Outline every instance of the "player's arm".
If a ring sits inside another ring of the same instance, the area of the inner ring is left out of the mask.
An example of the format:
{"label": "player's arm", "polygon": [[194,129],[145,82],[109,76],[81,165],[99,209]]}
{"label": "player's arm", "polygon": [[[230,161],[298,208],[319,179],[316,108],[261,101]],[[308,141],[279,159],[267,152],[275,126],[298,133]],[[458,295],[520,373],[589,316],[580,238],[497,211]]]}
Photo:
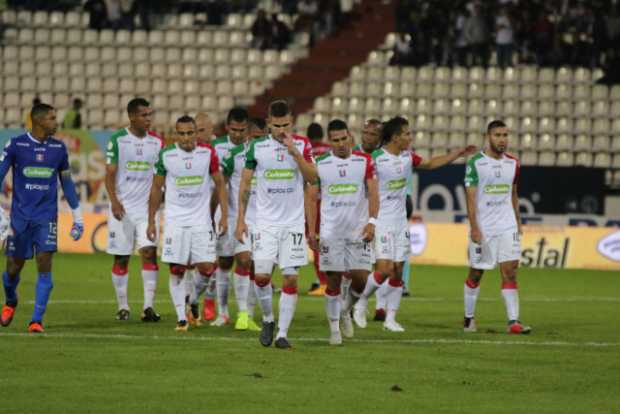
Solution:
{"label": "player's arm", "polygon": [[523,233],[520,215],[519,202],[517,187],[518,187],[516,181],[513,185],[512,190],[512,204],[517,224],[518,228],[518,233],[521,234]]}
{"label": "player's arm", "polygon": [[375,177],[365,179],[367,188],[368,202],[369,220],[365,227],[362,235],[364,241],[369,242],[374,239],[375,228],[379,210],[380,201],[378,187],[378,183]]}
{"label": "player's arm", "polygon": [[467,166],[465,175],[466,199],[467,211],[471,234],[470,233],[471,238],[474,243],[480,243],[482,239],[482,235],[477,218],[477,191],[479,182],[479,178],[475,164],[470,161]]}
{"label": "player's arm", "polygon": [[59,178],[63,192],[72,212],[73,220],[73,224],[69,235],[76,241],[80,239],[84,231],[84,222],[82,212],[80,206],[79,199],[74,182],[72,181],[67,151],[64,147],[64,153],[59,168],[58,167]]}
{"label": "player's arm", "polygon": [[286,145],[289,153],[293,158],[297,164],[304,179],[307,183],[311,184],[316,182],[318,178],[318,172],[316,166],[313,161],[311,153],[311,146],[306,142],[303,150],[303,154],[296,148],[293,137],[289,135],[283,141],[284,145]]}
{"label": "player's arm", "polygon": [[246,168],[243,169],[240,181],[238,200],[239,205],[238,208],[237,221],[236,225],[235,238],[241,242],[244,242],[244,235],[247,236],[247,227],[245,217],[251,192],[251,183],[254,173],[254,169]]}
{"label": "player's arm", "polygon": [[163,197],[163,189],[165,185],[165,175],[160,175],[156,172],[153,176],[153,178],[148,205],[148,221],[147,236],[149,240],[154,241],[156,237],[156,216],[161,204]]}
{"label": "player's arm", "polygon": [[[14,157],[12,141],[9,141],[5,147],[0,158],[0,186],[3,183],[6,176],[14,161]],[[3,208],[0,207],[0,241],[4,240],[8,235],[10,228],[10,219],[8,215]]]}
{"label": "player's arm", "polygon": [[429,170],[436,169],[451,163],[457,159],[461,157],[471,155],[477,151],[477,146],[469,146],[463,147],[452,151],[447,154],[433,157],[427,160],[422,160],[416,165],[414,165],[416,168],[421,169]]}
{"label": "player's arm", "polygon": [[223,174],[219,171],[217,171],[211,175],[214,182],[221,213],[219,225],[219,234],[225,234],[228,230],[228,192],[225,180]]}
{"label": "player's arm", "polygon": [[106,173],[104,182],[108,196],[110,200],[112,213],[117,220],[121,220],[125,214],[125,210],[116,193],[116,178],[118,167],[118,145],[116,139],[111,139],[108,144],[106,155]]}
{"label": "player's arm", "polygon": [[306,186],[304,194],[305,209],[307,222],[308,234],[308,242],[313,251],[318,249],[316,229],[317,217],[317,202],[320,189],[320,185],[318,182],[314,184]]}

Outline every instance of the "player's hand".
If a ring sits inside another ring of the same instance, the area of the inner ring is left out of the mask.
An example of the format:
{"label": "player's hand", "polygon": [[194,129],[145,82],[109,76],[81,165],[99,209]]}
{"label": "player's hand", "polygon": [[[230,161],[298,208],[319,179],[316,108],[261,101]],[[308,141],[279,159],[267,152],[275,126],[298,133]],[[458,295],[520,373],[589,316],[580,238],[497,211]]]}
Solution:
{"label": "player's hand", "polygon": [[367,223],[362,233],[362,237],[363,241],[368,243],[370,242],[374,239],[375,229],[375,225],[371,223]]}
{"label": "player's hand", "polygon": [[82,236],[84,232],[84,224],[79,222],[74,222],[70,231],[70,235],[71,237],[74,241],[78,241]]}
{"label": "player's hand", "polygon": [[309,232],[308,235],[307,240],[308,238],[308,244],[312,250],[317,251],[319,250],[319,238],[315,232]]}
{"label": "player's hand", "polygon": [[471,239],[474,243],[479,244],[481,243],[482,239],[482,234],[480,230],[477,226],[471,228]]}
{"label": "player's hand", "polygon": [[118,220],[122,220],[125,215],[125,211],[123,205],[118,201],[116,200],[111,202],[111,207],[113,216]]}
{"label": "player's hand", "polygon": [[10,231],[10,219],[9,217],[4,210],[5,209],[0,208],[0,241],[4,241],[8,236]]}
{"label": "player's hand", "polygon": [[459,157],[463,157],[468,156],[477,152],[478,151],[478,147],[474,145],[469,145],[467,146],[462,148],[459,152]]}
{"label": "player's hand", "polygon": [[300,156],[301,154],[297,148],[296,147],[292,135],[287,133],[284,137],[282,141],[283,144],[287,147],[288,151],[291,156],[296,157]]}
{"label": "player's hand", "polygon": [[155,242],[156,240],[157,229],[156,228],[155,223],[149,223],[146,234],[148,239],[152,242]]}
{"label": "player's hand", "polygon": [[222,216],[218,224],[219,231],[218,236],[221,236],[227,233],[228,229],[228,225],[227,218],[224,216]]}
{"label": "player's hand", "polygon": [[248,230],[245,221],[241,221],[243,222],[237,222],[237,224],[235,232],[235,237],[239,242],[244,243],[245,241],[245,237],[249,236],[248,235]]}

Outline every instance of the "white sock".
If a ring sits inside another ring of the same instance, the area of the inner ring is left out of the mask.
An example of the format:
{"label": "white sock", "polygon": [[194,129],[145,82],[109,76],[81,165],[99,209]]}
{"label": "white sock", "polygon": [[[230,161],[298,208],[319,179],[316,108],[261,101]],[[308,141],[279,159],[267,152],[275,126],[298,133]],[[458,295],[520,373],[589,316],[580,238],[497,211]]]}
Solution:
{"label": "white sock", "polygon": [[256,284],[254,286],[257,299],[260,305],[261,310],[263,315],[263,322],[273,322],[274,320],[272,305],[272,298],[273,290],[270,282],[266,286],[262,287]]}
{"label": "white sock", "polygon": [[250,281],[249,274],[242,275],[235,272],[234,275],[234,283],[235,295],[239,312],[247,312],[248,308],[248,297],[250,285]]}
{"label": "white sock", "polygon": [[173,304],[175,308],[177,316],[178,321],[186,320],[185,309],[185,285],[183,282],[183,276],[179,277],[171,274],[169,280],[169,288]]}
{"label": "white sock", "polygon": [[349,312],[353,306],[358,300],[360,295],[352,289],[349,289],[345,298],[342,304],[342,312]]}
{"label": "white sock", "polygon": [[367,279],[367,281],[364,290],[361,295],[360,299],[366,299],[366,301],[370,298],[375,291],[380,288],[381,285],[375,280],[374,273],[370,273]]}
{"label": "white sock", "polygon": [[348,277],[342,277],[341,282],[340,293],[341,291],[340,295],[342,302],[345,302],[348,295],[349,290],[352,283],[352,278]]}
{"label": "white sock", "polygon": [[124,275],[116,274],[113,270],[112,275],[112,280],[116,295],[118,305],[118,309],[125,309],[129,310],[128,299],[128,273],[122,274]]}
{"label": "white sock", "polygon": [[256,291],[254,285],[254,281],[250,279],[250,285],[248,289],[247,304],[249,318],[253,318],[256,305],[257,301]]}
{"label": "white sock", "polygon": [[218,268],[216,272],[216,288],[217,296],[218,314],[228,316],[228,291],[229,281],[231,270],[223,270]]}
{"label": "white sock", "polygon": [[386,295],[387,312],[386,317],[386,321],[395,321],[396,314],[399,308],[402,296],[403,290],[403,285],[396,287],[388,284]]}
{"label": "white sock", "polygon": [[208,299],[215,300],[216,296],[216,277],[212,277],[209,279],[205,293],[205,299]]}
{"label": "white sock", "polygon": [[278,333],[276,338],[287,337],[288,330],[292,321],[295,311],[298,296],[297,292],[293,293],[287,293],[282,290],[279,303]]}
{"label": "white sock", "polygon": [[189,298],[190,303],[192,302],[191,301],[194,296],[194,292],[193,273],[193,269],[187,269],[184,274],[185,292],[186,298]]}
{"label": "white sock", "polygon": [[472,288],[466,282],[464,285],[464,296],[465,318],[474,318],[475,309],[478,296],[479,296],[480,288],[479,286]]}
{"label": "white sock", "polygon": [[141,274],[142,274],[144,294],[144,309],[151,307],[153,307],[153,303],[155,295],[157,283],[158,270],[154,269],[144,269],[143,267]]}
{"label": "white sock", "polygon": [[326,292],[325,296],[326,300],[326,304],[325,309],[331,332],[340,332],[339,323],[342,304],[341,299],[339,295],[331,295]]}
{"label": "white sock", "polygon": [[377,290],[375,293],[376,299],[376,309],[381,309],[385,310],[387,306],[388,281],[388,279],[386,279]]}
{"label": "white sock", "polygon": [[204,293],[208,286],[210,281],[213,278],[207,278],[203,276],[196,270],[192,270],[191,273],[187,272],[185,277],[187,278],[191,274],[192,288],[190,292],[190,302],[193,304],[198,304],[201,295]]}
{"label": "white sock", "polygon": [[519,320],[519,301],[518,290],[515,288],[502,288],[501,292],[504,299],[507,315],[509,321],[513,321]]}

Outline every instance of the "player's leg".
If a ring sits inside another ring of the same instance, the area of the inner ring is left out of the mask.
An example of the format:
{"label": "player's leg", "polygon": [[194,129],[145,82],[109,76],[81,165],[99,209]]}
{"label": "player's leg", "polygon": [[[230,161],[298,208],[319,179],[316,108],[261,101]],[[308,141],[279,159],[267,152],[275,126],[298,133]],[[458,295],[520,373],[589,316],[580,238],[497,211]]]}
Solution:
{"label": "player's leg", "polygon": [[307,252],[307,245],[303,227],[298,228],[291,228],[279,229],[278,242],[278,263],[282,272],[283,278],[283,286],[279,304],[279,309],[278,332],[275,342],[276,347],[282,349],[289,349],[291,346],[287,338],[288,331],[295,312],[298,296],[298,276],[299,268],[308,263]]}
{"label": "player's leg", "polygon": [[222,326],[228,324],[230,319],[228,307],[229,285],[231,277],[233,262],[235,242],[234,235],[234,228],[231,228],[227,233],[219,237],[217,241],[218,267],[216,271],[216,284],[217,304],[218,316],[211,325],[214,326]]}
{"label": "player's leg", "polygon": [[273,288],[271,282],[271,276],[275,261],[278,256],[278,229],[271,226],[257,226],[254,234],[252,247],[255,271],[255,289],[256,297],[262,312],[262,326],[259,340],[262,345],[266,347],[272,345],[275,328],[275,323],[272,304],[273,294]]}
{"label": "player's leg", "polygon": [[38,274],[35,289],[35,303],[31,321],[28,327],[28,332],[39,333],[44,332],[42,322],[53,286],[52,273],[52,260],[53,252],[37,252],[36,256],[36,261]]}
{"label": "player's leg", "polygon": [[255,309],[257,304],[257,299],[255,287],[255,269],[254,262],[252,259],[250,267],[250,276],[249,274],[250,283],[247,302],[248,308],[248,330],[255,331],[260,331],[261,328],[258,326],[254,320]]}
{"label": "player's leg", "polygon": [[9,326],[13,319],[18,302],[17,288],[20,281],[20,274],[25,262],[25,259],[11,256],[7,256],[6,266],[6,270],[3,274],[3,284],[5,295],[5,303],[2,308],[0,315],[0,325],[5,327]]}
{"label": "player's leg", "polygon": [[464,332],[476,332],[477,328],[476,323],[474,318],[476,305],[480,290],[480,282],[485,271],[481,269],[475,269],[470,267],[469,270],[468,276],[464,284],[464,324],[463,322]]}
{"label": "player's leg", "polygon": [[376,291],[375,294],[376,301],[375,308],[375,312],[374,321],[385,321],[387,304],[388,279],[386,279]]}
{"label": "player's leg", "polygon": [[176,331],[187,331],[189,326],[189,325],[186,319],[185,310],[185,288],[183,280],[186,269],[185,265],[170,263],[169,266],[170,270],[169,289],[171,297],[177,318]]}
{"label": "player's leg", "polygon": [[508,333],[515,334],[529,334],[531,331],[531,327],[524,325],[520,322],[519,311],[519,299],[517,281],[518,260],[503,262],[500,263],[500,268],[502,279],[502,287],[501,291],[504,301],[506,309],[508,321]]}
{"label": "player's leg", "polygon": [[216,297],[217,293],[216,288],[216,278],[214,277],[209,280],[204,291],[203,312],[203,319],[206,321],[210,321],[215,320],[217,316],[216,307]]}
{"label": "player's leg", "polygon": [[332,345],[342,345],[342,338],[340,330],[340,321],[342,302],[340,295],[341,291],[342,275],[346,269],[345,264],[346,260],[345,239],[333,239],[321,238],[319,249],[321,252],[319,268],[326,273],[327,279],[327,284],[324,297],[326,298],[325,309],[330,331],[329,343]]}
{"label": "player's leg", "polygon": [[387,330],[393,332],[403,332],[404,328],[396,321],[396,315],[400,306],[403,290],[402,272],[404,264],[404,262],[393,262],[393,270],[388,280],[388,283],[385,295],[386,295],[386,318],[383,327]]}
{"label": "player's leg", "polygon": [[116,320],[129,320],[130,308],[128,302],[128,267],[130,256],[133,250],[135,233],[135,227],[131,221],[126,217],[119,221],[110,213],[108,217],[108,240],[107,253],[114,256],[111,277],[116,296],[118,308],[116,316]]}
{"label": "player's leg", "polygon": [[[142,265],[142,269],[141,274],[143,282],[143,290],[144,298],[143,311],[141,316],[142,322],[156,322],[160,320],[160,315],[154,309],[153,303],[156,291],[158,274],[157,255],[157,243],[150,240],[146,237],[148,222],[144,218],[136,219],[136,230],[135,239],[141,257]],[[155,240],[158,240],[159,227],[157,224],[157,234]],[[159,218],[156,216],[156,223],[159,224]]]}
{"label": "player's leg", "polygon": [[378,258],[375,265],[375,271],[368,275],[364,289],[354,307],[353,317],[356,324],[361,328],[365,328],[367,324],[366,316],[369,299],[376,290],[380,288],[381,284],[393,274],[393,262],[388,259]]}
{"label": "player's leg", "polygon": [[247,330],[249,326],[248,305],[248,298],[250,287],[251,256],[249,250],[245,250],[237,253],[235,256],[236,265],[234,275],[234,283],[235,297],[238,309],[237,318],[235,325],[235,330]]}

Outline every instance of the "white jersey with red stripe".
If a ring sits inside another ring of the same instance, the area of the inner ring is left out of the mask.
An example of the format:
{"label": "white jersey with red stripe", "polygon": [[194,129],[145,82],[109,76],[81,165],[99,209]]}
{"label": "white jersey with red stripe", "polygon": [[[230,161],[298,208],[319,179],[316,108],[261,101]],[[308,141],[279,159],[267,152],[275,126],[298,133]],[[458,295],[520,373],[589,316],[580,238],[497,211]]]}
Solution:
{"label": "white jersey with red stripe", "polygon": [[211,176],[219,171],[219,161],[215,151],[210,145],[200,144],[192,151],[185,151],[176,144],[165,147],[160,153],[159,159],[154,168],[154,174],[165,177],[166,194],[165,198],[164,215],[167,226],[195,226],[204,225],[211,226],[210,204],[211,194]]}
{"label": "white jersey with red stripe", "polygon": [[408,178],[412,175],[413,169],[422,162],[422,158],[414,152],[410,150],[402,151],[399,155],[394,155],[381,148],[374,151],[372,155],[376,172],[378,182],[380,201],[380,207],[378,217],[378,226],[401,226],[406,220],[406,207],[407,185]]}
{"label": "white jersey with red stripe", "polygon": [[[297,163],[289,153],[286,146],[270,135],[252,140],[246,153],[246,160],[245,167],[254,170],[254,176],[256,180],[256,225],[261,226],[276,226],[285,227],[295,225],[303,226],[305,221],[304,206],[304,180]],[[310,143],[306,137],[293,135],[294,144],[306,161],[313,162]]]}
{"label": "white jersey with red stripe", "polygon": [[320,211],[321,217],[320,234],[322,238],[350,239],[355,240],[360,238],[364,227],[368,221],[368,203],[366,181],[375,177],[374,167],[370,156],[360,152],[354,152],[346,159],[340,158],[329,152],[317,158],[317,167],[319,178],[319,185],[321,196],[321,207]]}

